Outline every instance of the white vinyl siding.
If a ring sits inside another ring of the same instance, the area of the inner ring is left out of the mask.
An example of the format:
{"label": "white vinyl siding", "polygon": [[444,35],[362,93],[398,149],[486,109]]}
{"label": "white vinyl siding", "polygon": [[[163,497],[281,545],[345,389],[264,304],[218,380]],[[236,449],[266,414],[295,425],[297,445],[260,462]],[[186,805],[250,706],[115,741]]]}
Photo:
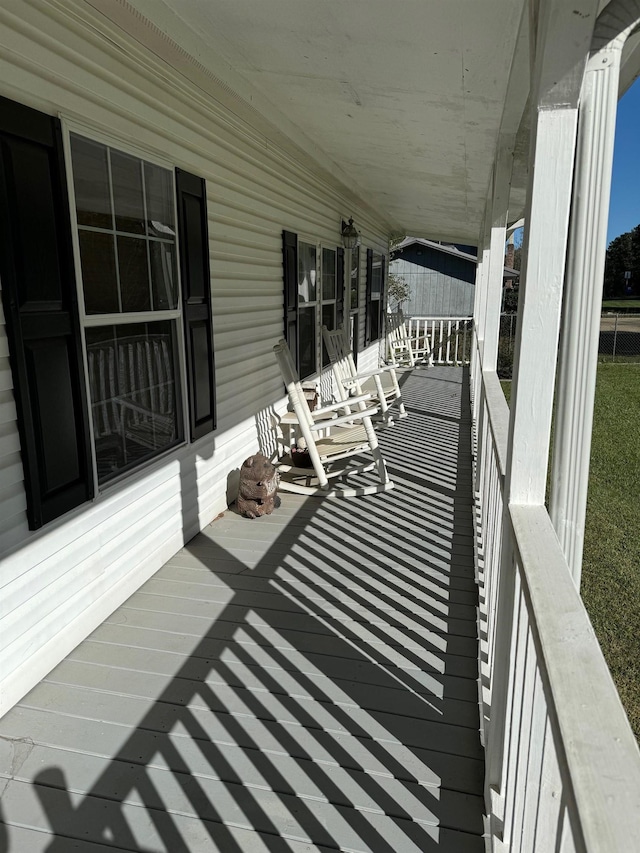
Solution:
{"label": "white vinyl siding", "polygon": [[346,210],[352,213],[366,243],[386,252],[385,228],[368,210],[360,209],[332,178],[313,163],[278,147],[187,80],[88,6],[67,0],[56,2],[7,0],[0,8],[0,94],[50,114],[59,114],[94,137],[101,132],[117,147],[135,143],[135,149],[204,177],[207,185],[217,401],[217,430],[193,444],[182,446],[105,489],[99,497],[35,532],[28,532],[17,426],[4,328],[0,328],[0,540],[2,603],[0,629],[3,645],[0,667],[4,680],[1,714],[202,527],[228,506],[228,483],[245,458],[271,441],[271,413],[283,405],[281,380],[272,347],[283,334],[282,230],[314,235],[320,245],[339,246],[340,226]]}

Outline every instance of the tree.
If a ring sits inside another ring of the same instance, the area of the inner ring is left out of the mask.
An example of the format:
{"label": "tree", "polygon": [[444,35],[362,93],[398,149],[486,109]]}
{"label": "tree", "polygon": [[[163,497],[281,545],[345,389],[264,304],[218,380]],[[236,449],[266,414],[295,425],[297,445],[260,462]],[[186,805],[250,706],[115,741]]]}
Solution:
{"label": "tree", "polygon": [[[402,309],[402,303],[408,299],[411,293],[410,288],[406,281],[402,276],[389,272],[387,279],[387,300],[390,305],[395,305],[395,310],[398,311]],[[394,260],[397,247],[404,240],[406,235],[397,234],[390,237],[389,242],[389,258],[390,262]]]}
{"label": "tree", "polygon": [[522,245],[516,247],[514,251],[513,264],[513,269],[521,271],[522,249]]}
{"label": "tree", "polygon": [[[609,245],[606,252],[604,280],[604,297],[625,296],[625,286],[629,280],[637,290],[640,277],[640,224],[635,228],[616,237]],[[631,272],[631,279],[625,279],[625,272]]]}
{"label": "tree", "polygon": [[403,277],[393,273],[389,273],[387,284],[387,293],[389,304],[395,303],[396,310],[401,310],[402,303],[408,299],[410,295],[410,288]]}

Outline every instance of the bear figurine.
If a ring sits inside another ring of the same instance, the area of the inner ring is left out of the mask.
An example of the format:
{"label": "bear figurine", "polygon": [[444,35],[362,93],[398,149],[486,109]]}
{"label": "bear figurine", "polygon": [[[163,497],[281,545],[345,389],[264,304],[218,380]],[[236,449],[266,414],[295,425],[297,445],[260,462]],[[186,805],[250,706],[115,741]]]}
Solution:
{"label": "bear figurine", "polygon": [[274,465],[262,454],[258,453],[246,459],[241,466],[237,500],[236,504],[238,511],[247,518],[254,518],[272,513],[274,509],[279,507],[281,502],[277,494],[278,474]]}

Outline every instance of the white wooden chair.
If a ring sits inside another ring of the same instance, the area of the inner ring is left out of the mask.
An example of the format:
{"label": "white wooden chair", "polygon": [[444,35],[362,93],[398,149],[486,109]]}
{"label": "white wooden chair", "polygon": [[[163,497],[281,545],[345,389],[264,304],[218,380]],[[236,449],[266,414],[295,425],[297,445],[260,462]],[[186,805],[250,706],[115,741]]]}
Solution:
{"label": "white wooden chair", "polygon": [[402,314],[386,313],[386,334],[387,356],[393,367],[415,367],[422,363],[426,362],[429,366],[433,366],[433,357],[428,339],[426,335],[421,346],[411,340],[408,333],[405,319]]}
{"label": "white wooden chair", "polygon": [[[342,400],[315,410],[311,413],[286,341],[280,340],[274,350],[297,421],[297,427],[305,441],[311,467],[296,466],[290,454],[278,461],[281,489],[308,495],[337,495],[347,497],[373,494],[393,488],[378,443],[370,417],[379,410],[371,404],[371,395],[360,395],[349,399],[348,413],[344,413],[345,405]],[[344,482],[329,483],[332,479],[375,470],[378,476],[378,482],[359,486],[352,486]],[[368,455],[371,460],[362,464],[335,465],[360,455]],[[326,414],[336,414],[330,421],[326,421]]]}
{"label": "white wooden chair", "polygon": [[348,402],[353,394],[359,395],[368,393],[377,398],[383,423],[389,425],[393,423],[393,417],[389,407],[398,401],[399,418],[407,417],[395,368],[388,366],[366,372],[358,373],[351,350],[347,347],[343,329],[330,330],[324,325],[322,331],[323,338],[332,367],[338,399]]}

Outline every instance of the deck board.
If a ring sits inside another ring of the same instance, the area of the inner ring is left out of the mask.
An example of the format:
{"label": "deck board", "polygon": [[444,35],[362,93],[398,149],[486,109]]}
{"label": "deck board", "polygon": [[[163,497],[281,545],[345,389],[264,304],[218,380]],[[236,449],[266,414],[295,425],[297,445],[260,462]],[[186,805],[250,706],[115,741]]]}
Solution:
{"label": "deck board", "polygon": [[483,753],[479,738],[476,590],[474,575],[470,434],[467,379],[462,369],[436,368],[405,373],[402,389],[410,417],[381,432],[381,442],[396,488],[380,495],[338,500],[307,499],[283,493],[281,506],[272,516],[248,521],[230,509],[199,534],[0,721],[0,849],[9,853],[102,853],[113,849],[143,853],[242,853],[340,850],[355,853],[481,853],[483,849]]}

